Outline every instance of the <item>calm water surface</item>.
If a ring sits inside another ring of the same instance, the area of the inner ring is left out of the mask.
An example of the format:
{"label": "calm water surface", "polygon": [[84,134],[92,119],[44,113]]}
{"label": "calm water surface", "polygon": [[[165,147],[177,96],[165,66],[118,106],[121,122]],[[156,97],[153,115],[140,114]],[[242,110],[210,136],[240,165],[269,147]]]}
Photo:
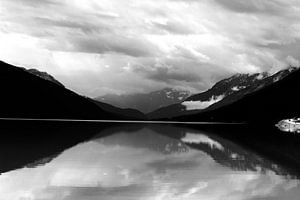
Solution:
{"label": "calm water surface", "polygon": [[300,181],[279,165],[236,144],[220,137],[201,131],[181,127],[161,126],[147,126],[140,128],[132,128],[120,127],[109,131],[105,130],[90,139],[65,150],[57,155],[39,160],[22,168],[0,174],[0,200],[104,200],[108,199],[115,200],[133,200],[137,199],[148,200],[255,200],[300,200]]}

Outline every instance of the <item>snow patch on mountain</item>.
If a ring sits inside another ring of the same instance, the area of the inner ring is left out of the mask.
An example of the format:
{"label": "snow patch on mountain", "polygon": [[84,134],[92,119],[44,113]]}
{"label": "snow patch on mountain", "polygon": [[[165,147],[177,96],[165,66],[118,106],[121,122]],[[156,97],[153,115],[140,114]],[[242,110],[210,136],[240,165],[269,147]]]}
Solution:
{"label": "snow patch on mountain", "polygon": [[245,89],[247,87],[245,86],[235,86],[230,89],[233,91],[238,91],[242,89]]}
{"label": "snow patch on mountain", "polygon": [[183,100],[184,98],[185,97],[182,96],[178,97],[178,100]]}
{"label": "snow patch on mountain", "polygon": [[219,96],[213,96],[207,101],[185,101],[181,103],[182,105],[186,107],[186,110],[199,110],[204,109],[215,103],[216,103],[222,100],[225,96],[226,95],[221,95]]}
{"label": "snow patch on mountain", "polygon": [[237,86],[235,86],[231,89],[234,91],[239,91],[239,87]]}
{"label": "snow patch on mountain", "polygon": [[263,80],[261,79],[265,78],[264,74],[258,74],[256,77],[257,80]]}

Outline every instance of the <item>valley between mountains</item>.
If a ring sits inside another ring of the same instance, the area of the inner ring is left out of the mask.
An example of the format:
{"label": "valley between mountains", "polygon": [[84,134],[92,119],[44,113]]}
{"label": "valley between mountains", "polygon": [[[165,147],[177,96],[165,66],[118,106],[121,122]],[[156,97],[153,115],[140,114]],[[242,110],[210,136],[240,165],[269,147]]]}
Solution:
{"label": "valley between mountains", "polygon": [[2,118],[22,118],[63,119],[96,119],[119,120],[157,120],[180,121],[240,122],[263,123],[273,123],[285,118],[291,118],[300,115],[300,99],[298,93],[299,91],[300,71],[293,66],[273,74],[264,73],[248,74],[237,74],[233,76],[222,80],[218,82],[211,88],[206,91],[196,94],[192,94],[188,91],[171,88],[167,88],[146,94],[114,95],[99,96],[98,98],[94,99],[82,96],[64,87],[64,85],[47,73],[32,69],[27,70],[21,67],[17,67],[3,62],[1,62],[0,74],[1,92],[0,106]]}

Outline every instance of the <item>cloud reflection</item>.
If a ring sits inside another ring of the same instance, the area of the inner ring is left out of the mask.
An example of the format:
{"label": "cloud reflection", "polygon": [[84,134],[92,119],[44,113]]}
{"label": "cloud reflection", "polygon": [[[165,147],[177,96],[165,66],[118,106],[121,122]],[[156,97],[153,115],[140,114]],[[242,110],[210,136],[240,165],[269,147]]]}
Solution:
{"label": "cloud reflection", "polygon": [[[270,169],[266,169],[263,174],[261,170],[251,171],[234,171],[230,168],[217,162],[209,153],[187,145],[182,142],[189,142],[188,138],[195,140],[197,133],[187,133],[181,140],[161,135],[150,129],[146,128],[127,133],[121,132],[102,138],[83,143],[66,150],[47,164],[33,168],[25,168],[5,173],[0,176],[0,200],[68,200],[125,199],[132,200],[136,199],[163,200],[189,199],[224,200],[284,199],[295,200],[300,196],[299,181],[278,175]],[[220,151],[226,151],[230,146],[203,134],[198,137],[197,142],[202,142],[210,148]],[[172,146],[172,151],[166,151],[167,146]],[[216,144],[221,145],[222,149],[214,148]]]}

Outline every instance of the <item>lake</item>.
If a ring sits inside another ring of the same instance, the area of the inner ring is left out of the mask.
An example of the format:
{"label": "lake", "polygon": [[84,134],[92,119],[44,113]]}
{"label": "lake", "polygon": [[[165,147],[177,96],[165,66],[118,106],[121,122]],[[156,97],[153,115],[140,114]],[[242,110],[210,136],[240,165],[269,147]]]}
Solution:
{"label": "lake", "polygon": [[197,200],[201,199],[208,200],[299,200],[300,195],[299,164],[300,140],[298,135],[283,133],[272,127],[241,125],[208,124],[196,125],[109,123],[49,122],[23,122],[1,121],[0,126],[1,137],[0,148],[0,200],[94,200],[98,199],[131,200],[139,199],[164,200]]}

